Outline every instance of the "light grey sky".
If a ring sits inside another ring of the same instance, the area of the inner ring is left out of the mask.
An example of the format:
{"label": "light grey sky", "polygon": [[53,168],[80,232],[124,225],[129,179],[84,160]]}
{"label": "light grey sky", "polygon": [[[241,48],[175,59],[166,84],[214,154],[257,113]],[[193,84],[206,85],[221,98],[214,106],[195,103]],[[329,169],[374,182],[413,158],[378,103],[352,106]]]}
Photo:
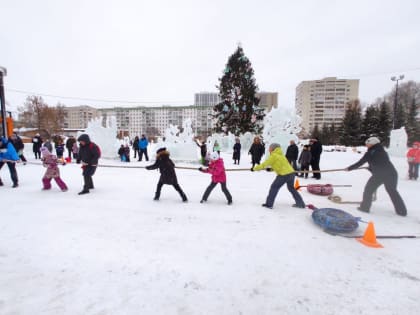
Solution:
{"label": "light grey sky", "polygon": [[[256,81],[261,91],[277,91],[279,95],[279,106],[294,107],[295,87],[303,80],[320,79],[327,76],[360,79],[360,97],[363,102],[370,102],[390,91],[395,84],[389,79],[393,75],[405,74],[406,79],[420,81],[420,0],[399,0],[305,1],[257,0],[165,0],[50,0],[0,0],[0,65],[7,68],[9,74],[5,77],[6,99],[12,109],[22,105],[27,94],[18,93],[13,90],[26,91],[55,95],[108,100],[132,101],[142,105],[162,104],[179,105],[193,104],[193,94],[202,91],[217,91],[215,87],[229,57],[240,41],[254,68]],[[118,102],[112,103],[51,97],[43,97],[52,106],[59,101],[67,105],[89,104],[96,106],[134,106],[134,104]]]}

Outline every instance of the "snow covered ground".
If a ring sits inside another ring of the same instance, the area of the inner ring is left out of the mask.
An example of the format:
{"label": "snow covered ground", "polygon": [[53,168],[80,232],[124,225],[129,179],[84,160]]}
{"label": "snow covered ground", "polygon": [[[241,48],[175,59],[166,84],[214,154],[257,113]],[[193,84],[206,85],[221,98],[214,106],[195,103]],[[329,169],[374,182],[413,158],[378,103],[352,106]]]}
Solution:
{"label": "snow covered ground", "polygon": [[[18,166],[19,188],[13,190],[6,165],[0,172],[5,186],[0,187],[0,315],[67,314],[111,315],[120,314],[356,314],[418,314],[420,306],[420,239],[381,239],[382,249],[369,248],[354,240],[324,233],[311,219],[311,210],[291,208],[293,200],[285,186],[279,193],[273,211],[261,207],[274,176],[267,172],[228,172],[228,186],[233,196],[233,206],[228,206],[220,188],[216,187],[206,204],[198,203],[211,177],[194,170],[177,170],[178,179],[190,201],[184,204],[171,186],[164,186],[160,202],[152,201],[159,174],[155,170],[99,167],[94,177],[95,189],[90,194],[79,196],[82,185],[80,165],[69,164],[61,168],[62,176],[70,190],[62,193],[54,183],[51,191],[41,191],[41,178],[45,169],[34,159],[29,147],[27,155],[31,163]],[[404,158],[392,158],[399,171],[399,190],[408,207],[408,217],[397,216],[382,186],[370,214],[357,212],[356,205],[337,206],[325,197],[312,195],[302,189],[304,201],[320,207],[338,207],[352,214],[374,222],[377,235],[420,235],[419,183],[406,180],[407,166]],[[335,192],[347,200],[360,200],[369,173],[365,170],[324,173],[319,183],[352,184],[353,188],[336,188]],[[324,152],[321,157],[321,169],[345,168],[362,156],[349,150],[345,152]],[[227,168],[234,168],[229,154],[222,154]],[[249,156],[244,156],[239,168],[250,168]],[[145,166],[146,162],[132,162],[123,166]],[[102,164],[123,165],[117,161],[102,160]],[[356,233],[362,235],[367,225],[362,223]],[[301,184],[314,183],[312,179],[299,179]]]}

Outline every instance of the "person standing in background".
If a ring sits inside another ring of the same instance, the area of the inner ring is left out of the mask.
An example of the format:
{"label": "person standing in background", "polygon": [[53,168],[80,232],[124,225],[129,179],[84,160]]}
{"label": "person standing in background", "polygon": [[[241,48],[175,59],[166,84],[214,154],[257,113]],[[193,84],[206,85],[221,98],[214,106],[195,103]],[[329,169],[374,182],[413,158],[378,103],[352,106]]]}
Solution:
{"label": "person standing in background", "polygon": [[35,157],[35,159],[41,158],[41,154],[40,149],[42,145],[43,142],[41,137],[39,133],[38,132],[32,140],[33,146],[33,150]]}
{"label": "person standing in background", "polygon": [[[68,151],[68,157],[71,158],[72,158],[73,148],[74,143],[76,143],[76,140],[74,136],[70,136],[67,140],[65,145]],[[73,157],[74,158],[75,158],[74,154]]]}
{"label": "person standing in background", "polygon": [[148,141],[144,134],[143,134],[140,140],[139,141],[139,157],[138,161],[142,161],[143,153],[145,156],[146,161],[150,161],[149,160],[147,149],[148,145]]}
{"label": "person standing in background", "polygon": [[250,148],[248,154],[251,154],[252,162],[252,167],[256,166],[254,165],[256,164],[260,164],[262,156],[264,155],[264,150],[265,150],[264,146],[261,141],[260,137],[256,136],[254,139],[253,143]]}
{"label": "person standing in background", "polygon": [[290,140],[290,143],[286,151],[286,155],[285,155],[287,159],[294,169],[295,170],[297,170],[297,166],[296,162],[298,158],[299,152],[299,150],[294,140]]}
{"label": "person standing in background", "polygon": [[134,140],[132,145],[134,153],[134,159],[136,159],[137,155],[137,153],[140,157],[139,148],[139,138],[137,135]]}
{"label": "person standing in background", "polygon": [[409,166],[409,171],[408,169],[409,175],[409,179],[412,180],[417,180],[418,178],[418,172],[420,161],[420,142],[414,142],[412,146],[407,153],[407,159]]}
{"label": "person standing in background", "polygon": [[233,156],[234,164],[238,164],[239,166],[240,160],[241,150],[241,146],[240,139],[237,137],[235,140],[236,143],[234,144],[233,149]]}
{"label": "person standing in background", "polygon": [[312,177],[318,180],[322,179],[321,178],[320,167],[320,158],[322,151],[322,145],[317,137],[316,137],[310,140],[311,164],[312,171],[317,171],[315,172],[314,172]]}

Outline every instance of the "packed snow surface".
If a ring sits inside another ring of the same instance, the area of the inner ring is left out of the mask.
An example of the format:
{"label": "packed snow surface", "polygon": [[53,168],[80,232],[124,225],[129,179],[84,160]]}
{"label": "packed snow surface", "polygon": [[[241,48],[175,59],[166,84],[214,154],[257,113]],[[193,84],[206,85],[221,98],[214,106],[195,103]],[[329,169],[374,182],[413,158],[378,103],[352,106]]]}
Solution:
{"label": "packed snow surface", "polygon": [[[321,196],[311,195],[302,187],[301,193],[306,203],[315,205],[319,208],[328,207],[339,208],[374,224],[376,235],[416,235],[416,239],[377,239],[385,248],[378,249],[365,246],[355,240],[327,234],[312,222],[311,210],[292,208],[293,200],[285,186],[279,191],[273,210],[261,208],[275,175],[270,172],[250,172],[250,158],[243,154],[240,166],[233,165],[230,154],[222,153],[227,168],[243,168],[247,170],[227,172],[228,187],[233,197],[233,205],[228,206],[219,186],[215,188],[205,204],[198,203],[210,181],[210,175],[198,172],[198,163],[177,164],[195,169],[177,169],[178,180],[188,197],[188,203],[184,203],[172,187],[164,186],[160,201],[152,201],[159,176],[158,171],[148,171],[143,168],[123,168],[99,167],[94,177],[95,189],[83,196],[76,195],[82,188],[81,165],[73,163],[61,167],[61,175],[70,190],[62,193],[54,183],[51,191],[41,191],[41,180],[44,169],[27,148],[29,164],[18,164],[19,188],[12,188],[7,166],[3,167],[0,174],[5,186],[0,187],[0,315],[67,314],[105,315],[128,314],[347,314],[418,314],[420,307],[420,231],[419,182],[407,180],[407,164],[405,158],[391,157],[399,173],[398,189],[407,205],[408,217],[397,216],[383,186],[378,191],[378,199],[368,214],[356,210],[357,205],[338,205]],[[360,200],[365,183],[370,175],[367,170],[323,173],[321,181],[299,178],[301,186],[310,183],[351,184],[352,188],[336,187],[334,192],[346,200]],[[362,155],[347,149],[347,152],[324,152],[321,157],[321,169],[343,168],[357,161]],[[101,159],[101,165],[145,166],[153,162],[123,162]],[[367,225],[362,222],[355,234],[363,235]]]}

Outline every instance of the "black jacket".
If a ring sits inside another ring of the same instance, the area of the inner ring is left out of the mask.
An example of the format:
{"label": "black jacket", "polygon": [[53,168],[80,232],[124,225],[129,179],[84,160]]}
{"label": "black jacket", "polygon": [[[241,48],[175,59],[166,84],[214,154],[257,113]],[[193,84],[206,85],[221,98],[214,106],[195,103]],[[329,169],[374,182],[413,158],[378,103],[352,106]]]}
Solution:
{"label": "black jacket", "polygon": [[312,157],[313,160],[319,160],[322,152],[322,145],[319,141],[315,141],[311,144],[310,149],[310,150]]}
{"label": "black jacket", "polygon": [[395,168],[391,162],[388,155],[381,144],[378,143],[368,149],[364,155],[359,161],[348,167],[349,170],[353,170],[358,168],[367,162],[369,165],[369,169],[373,175],[378,176],[384,177],[391,176],[397,176],[397,172]]}
{"label": "black jacket", "polygon": [[88,135],[87,134],[83,134],[76,140],[80,141],[84,141],[85,143],[84,145],[80,144],[79,153],[79,159],[83,162],[91,166],[93,165],[97,165],[98,164],[99,154],[99,149],[98,149],[96,144],[90,141],[90,139]]}
{"label": "black jacket", "polygon": [[203,159],[206,157],[207,151],[207,146],[205,142],[201,143],[203,144],[196,142],[197,146],[201,147],[200,148],[200,154]]}
{"label": "black jacket", "polygon": [[36,136],[32,139],[33,147],[33,152],[39,152],[40,149],[42,145],[42,141],[43,142],[41,137],[40,136]]}
{"label": "black jacket", "polygon": [[260,144],[254,143],[253,143],[250,148],[249,152],[252,156],[254,158],[260,160],[263,154],[265,149],[263,144],[259,143]]}
{"label": "black jacket", "polygon": [[286,151],[286,158],[290,161],[299,159],[298,158],[299,152],[298,148],[296,144],[293,144],[289,145]]}
{"label": "black jacket", "polygon": [[169,152],[165,150],[157,154],[155,163],[152,165],[147,166],[146,169],[151,170],[160,168],[159,169],[159,170],[161,174],[159,181],[164,184],[166,184],[173,185],[177,183],[177,179],[175,171],[175,166],[171,159],[169,157]]}
{"label": "black jacket", "polygon": [[11,138],[9,138],[9,140],[13,145],[16,151],[17,152],[24,149],[24,144],[21,138],[17,136],[15,139]]}
{"label": "black jacket", "polygon": [[239,143],[235,143],[233,147],[233,158],[234,160],[239,159],[240,159],[241,149],[241,144]]}
{"label": "black jacket", "polygon": [[67,139],[66,144],[66,148],[71,151],[73,147],[73,145],[76,141],[77,140],[73,137],[71,137]]}

